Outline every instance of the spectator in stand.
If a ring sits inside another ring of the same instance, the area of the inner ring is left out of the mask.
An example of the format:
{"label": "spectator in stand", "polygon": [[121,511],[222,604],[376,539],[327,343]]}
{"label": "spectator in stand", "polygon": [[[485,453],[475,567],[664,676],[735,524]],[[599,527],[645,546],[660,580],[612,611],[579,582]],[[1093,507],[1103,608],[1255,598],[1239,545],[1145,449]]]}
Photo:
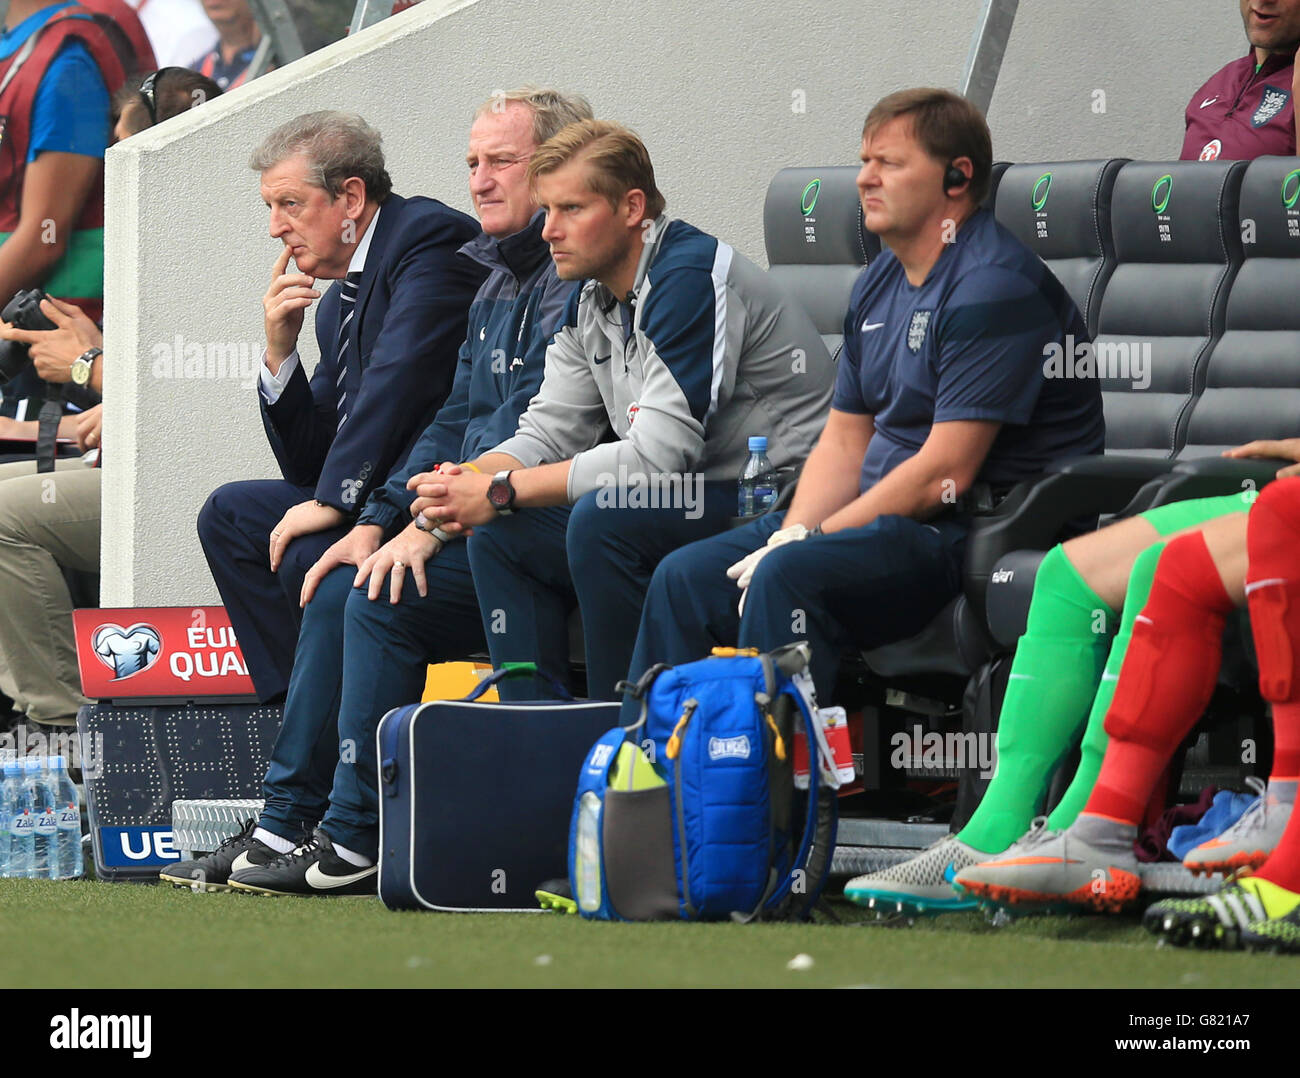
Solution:
{"label": "spectator in stand", "polygon": [[138,86],[126,86],[114,96],[115,116],[113,133],[114,141],[120,141],[184,112],[195,106],[220,95],[222,90],[213,80],[189,69],[181,67],[164,67],[146,76]]}
{"label": "spectator in stand", "polygon": [[[109,96],[124,83],[125,67],[110,35],[86,10],[74,4],[32,0],[12,0],[0,40],[0,114],[9,118],[2,137],[8,152],[0,155],[0,307],[19,291],[41,286],[83,308],[95,320],[101,317],[103,277],[103,156],[109,141]],[[7,437],[34,437],[34,418],[45,396],[45,386],[30,370],[4,386],[0,409],[0,432]],[[29,42],[33,48],[11,79],[6,77]],[[68,420],[63,433],[71,434],[74,421]]]}
{"label": "spectator in stand", "polygon": [[0,93],[0,113],[10,118],[3,136],[11,151],[0,156],[0,236],[0,303],[5,303],[19,290],[40,285],[82,307],[95,319],[101,315],[103,266],[103,156],[109,140],[110,96],[126,81],[123,65],[105,31],[83,10],[71,3],[50,3],[39,0],[11,0],[0,42],[0,76],[7,74],[26,43],[35,37],[34,49]]}
{"label": "spectator in stand", "polygon": [[[222,93],[213,81],[186,68],[166,68],[146,76],[137,89],[134,85],[124,86],[113,97],[113,142],[118,142]],[[0,439],[34,443],[37,433],[37,422],[33,419],[20,419],[7,414],[0,416]],[[51,345],[39,337],[32,348],[33,367],[20,377],[21,384],[38,387],[52,358]],[[82,422],[79,412],[64,416],[60,423],[59,436],[65,439],[75,439]],[[29,397],[23,413],[29,415],[34,412]]]}
{"label": "spectator in stand", "polygon": [[223,90],[235,89],[246,81],[249,67],[262,37],[260,28],[246,0],[202,0],[203,10],[218,32],[218,42],[211,50],[196,59],[188,65],[213,81]]}
{"label": "spectator in stand", "polygon": [[160,68],[189,65],[197,56],[204,56],[215,47],[218,36],[212,21],[205,14],[200,0],[128,0],[136,11],[147,33],[154,51],[156,64]]}
{"label": "spectator in stand", "polygon": [[1300,0],[1240,0],[1240,9],[1250,49],[1245,56],[1222,67],[1192,97],[1186,109],[1186,133],[1180,157],[1185,160],[1250,159],[1263,155],[1294,156],[1297,144],[1297,116],[1294,106],[1295,93],[1300,89],[1296,81],[1295,53],[1300,42]]}
{"label": "spectator in stand", "polygon": [[[79,448],[96,456],[58,460],[54,473],[36,474],[35,460],[0,465],[0,685],[21,720],[38,727],[70,728],[85,698],[81,695],[69,595],[62,568],[98,572],[100,543],[100,470],[95,465],[101,445],[102,405],[96,404],[84,412],[64,418],[60,433],[76,438]],[[80,308],[50,297],[41,303],[41,312],[57,326],[51,331],[26,331],[0,321],[0,339],[28,344],[35,374],[46,383],[79,383],[99,397],[103,381],[102,336],[98,327]],[[201,85],[216,89],[195,73],[181,70],[155,91],[155,106],[160,115],[174,114],[200,102],[189,90]],[[143,102],[128,100],[115,137],[127,137],[126,125],[140,131],[151,124]]]}

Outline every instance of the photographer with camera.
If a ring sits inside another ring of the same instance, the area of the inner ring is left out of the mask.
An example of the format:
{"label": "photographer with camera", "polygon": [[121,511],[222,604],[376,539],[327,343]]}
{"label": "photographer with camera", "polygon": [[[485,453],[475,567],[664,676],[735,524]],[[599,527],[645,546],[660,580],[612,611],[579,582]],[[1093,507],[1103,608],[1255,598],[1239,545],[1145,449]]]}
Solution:
{"label": "photographer with camera", "polygon": [[[102,405],[63,419],[86,456],[56,461],[54,472],[38,473],[36,459],[0,464],[0,689],[14,701],[14,707],[30,725],[72,726],[84,698],[80,693],[71,616],[72,604],[62,569],[98,572],[100,536],[100,471],[96,466],[102,435]],[[28,325],[45,323],[54,328],[31,329],[0,320],[0,340],[10,343],[0,349],[0,376],[6,376],[5,363],[30,361],[33,371],[49,384],[81,386],[97,395],[102,387],[102,335],[94,322],[77,307],[37,293],[21,295],[3,311]]]}
{"label": "photographer with camera", "polygon": [[[58,434],[75,440],[84,456],[56,460],[53,471],[38,474],[35,458],[0,465],[0,690],[11,698],[16,715],[30,726],[71,727],[82,703],[71,613],[73,604],[62,570],[98,573],[100,542],[100,473],[98,460],[102,437],[103,336],[96,323],[78,306],[35,289],[17,294],[0,312],[0,381],[40,379],[57,396],[85,410],[62,418]],[[115,138],[119,140],[220,93],[210,81],[189,72],[166,69],[148,75],[137,90],[120,95],[117,102]],[[0,419],[0,435],[34,437],[37,424]]]}
{"label": "photographer with camera", "polygon": [[[0,379],[9,380],[31,363],[35,374],[47,384],[70,384],[96,398],[102,393],[102,335],[98,327],[80,308],[45,295],[36,289],[19,293],[0,314],[0,339],[11,342],[7,349],[0,345]],[[98,399],[92,399],[89,404],[99,404]]]}
{"label": "photographer with camera", "polygon": [[[10,337],[0,344],[0,441],[33,442],[39,437],[35,414],[45,399],[60,399],[80,410],[99,402],[101,364],[89,355],[91,337],[88,319],[76,320],[77,305],[49,300],[41,290],[19,291],[0,314],[0,319],[24,331],[60,330],[62,335],[79,335],[85,365],[63,363],[54,359],[69,352],[64,339],[41,333],[30,337]],[[212,80],[185,68],[165,67],[146,75],[141,82],[122,87],[112,98],[112,142],[119,142],[221,94],[221,88]],[[58,439],[76,439],[81,416],[73,414],[62,416],[57,431]],[[32,454],[22,446],[10,446],[10,455],[0,455],[0,461],[26,459]]]}

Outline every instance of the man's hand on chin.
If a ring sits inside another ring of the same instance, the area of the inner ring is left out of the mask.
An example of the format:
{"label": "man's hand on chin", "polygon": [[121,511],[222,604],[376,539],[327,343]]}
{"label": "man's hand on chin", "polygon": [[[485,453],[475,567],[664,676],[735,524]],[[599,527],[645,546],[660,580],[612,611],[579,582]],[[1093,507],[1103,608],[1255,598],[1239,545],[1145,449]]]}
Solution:
{"label": "man's hand on chin", "polygon": [[269,539],[270,568],[274,572],[278,570],[285,551],[293,539],[339,526],[346,522],[347,518],[343,512],[333,507],[311,500],[291,507],[277,525],[272,529]]}
{"label": "man's hand on chin", "polygon": [[487,523],[498,515],[486,496],[493,477],[466,470],[453,472],[445,470],[435,474],[429,474],[426,481],[418,484],[415,489],[419,497],[412,506],[412,515],[422,513],[430,526],[438,526],[449,535],[466,534],[475,526]]}

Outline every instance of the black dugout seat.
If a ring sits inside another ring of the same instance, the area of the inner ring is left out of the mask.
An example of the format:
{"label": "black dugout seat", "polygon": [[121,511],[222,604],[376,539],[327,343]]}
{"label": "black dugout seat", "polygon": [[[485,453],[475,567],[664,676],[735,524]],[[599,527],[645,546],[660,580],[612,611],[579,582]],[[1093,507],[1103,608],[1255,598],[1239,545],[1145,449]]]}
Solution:
{"label": "black dugout seat", "polygon": [[1224,332],[1207,357],[1203,387],[1192,408],[1182,459],[1220,455],[1223,449],[1258,438],[1278,439],[1300,436],[1300,256],[1300,159],[1268,157],[1255,160],[1246,169],[1240,192],[1238,231],[1246,257],[1228,292]]}
{"label": "black dugout seat", "polygon": [[1206,360],[1224,329],[1228,291],[1244,258],[1238,224],[1239,194],[1246,167],[1245,162],[1129,162],[1117,176],[1112,203],[1112,227],[1118,264],[1103,292],[1096,341],[1106,412],[1108,453],[1174,457],[1184,445],[1193,404],[1204,383]]}
{"label": "black dugout seat", "polygon": [[769,185],[764,207],[764,236],[770,275],[787,295],[799,302],[810,316],[832,356],[837,359],[842,340],[843,323],[852,287],[863,267],[880,254],[880,241],[865,229],[856,179],[859,169],[854,166],[833,166],[824,168],[786,168],[778,172]]}
{"label": "black dugout seat", "polygon": [[989,628],[1001,646],[1013,647],[1023,630],[1037,562],[1058,539],[1065,520],[1091,513],[1125,515],[1153,504],[1186,442],[1194,407],[1206,380],[1210,357],[1224,332],[1229,294],[1243,262],[1238,203],[1247,163],[1212,162],[1131,162],[1121,167],[1113,189],[1111,225],[1118,265],[1102,290],[1095,358],[1103,389],[1107,456],[1055,464],[997,528],[1003,532],[986,596]]}
{"label": "black dugout seat", "polygon": [[1069,292],[1084,317],[1090,333],[1096,333],[1103,291],[1115,268],[1116,260],[1110,225],[1111,201],[1115,180],[1125,159],[1011,165],[1000,177],[994,209],[999,222],[1039,256]]}

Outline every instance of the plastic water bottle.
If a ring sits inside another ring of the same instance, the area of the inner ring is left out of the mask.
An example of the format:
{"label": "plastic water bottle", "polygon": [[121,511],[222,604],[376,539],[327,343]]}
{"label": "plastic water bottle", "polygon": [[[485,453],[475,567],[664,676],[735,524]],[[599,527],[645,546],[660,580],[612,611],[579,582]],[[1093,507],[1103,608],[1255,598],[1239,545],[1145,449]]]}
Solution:
{"label": "plastic water bottle", "polygon": [[32,875],[35,833],[35,821],[31,811],[32,803],[31,792],[25,781],[25,772],[21,761],[9,761],[4,767],[3,797],[9,857],[8,876],[18,878]]}
{"label": "plastic water bottle", "polygon": [[592,912],[600,908],[601,873],[599,836],[601,823],[602,807],[600,800],[595,793],[588,791],[579,800],[574,886],[577,890],[574,896],[581,910]]}
{"label": "plastic water bottle", "polygon": [[67,879],[81,876],[83,872],[81,817],[78,791],[67,771],[66,762],[64,756],[55,756],[53,760],[54,791],[56,796],[58,833],[57,842],[57,877]]}
{"label": "plastic water bottle", "polygon": [[35,821],[32,870],[29,875],[36,878],[53,878],[57,872],[57,849],[58,827],[56,811],[55,791],[48,771],[48,757],[27,757],[25,761],[26,785],[30,788],[32,801],[32,813]]}
{"label": "plastic water bottle", "polygon": [[778,492],[778,475],[767,456],[767,438],[763,436],[751,436],[748,440],[749,455],[740,478],[738,488],[738,516],[743,517],[753,517],[766,512],[775,503]]}
{"label": "plastic water bottle", "polygon": [[10,841],[8,823],[10,817],[9,800],[11,792],[7,782],[10,772],[15,768],[15,753],[11,750],[4,750],[0,755],[0,821],[4,822],[0,830],[0,878],[10,877]]}

